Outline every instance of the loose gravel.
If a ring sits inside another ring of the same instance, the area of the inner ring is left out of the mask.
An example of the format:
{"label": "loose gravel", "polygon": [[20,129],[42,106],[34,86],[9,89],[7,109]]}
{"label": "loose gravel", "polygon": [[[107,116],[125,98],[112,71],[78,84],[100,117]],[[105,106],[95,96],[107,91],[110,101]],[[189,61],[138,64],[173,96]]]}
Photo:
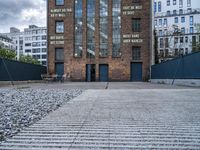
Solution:
{"label": "loose gravel", "polygon": [[0,141],[4,140],[6,137],[10,137],[17,133],[18,132],[24,127],[26,127],[34,123],[39,120],[45,116],[50,112],[55,110],[70,100],[79,95],[83,92],[82,91],[78,89],[31,89],[27,88],[29,89],[0,89]]}

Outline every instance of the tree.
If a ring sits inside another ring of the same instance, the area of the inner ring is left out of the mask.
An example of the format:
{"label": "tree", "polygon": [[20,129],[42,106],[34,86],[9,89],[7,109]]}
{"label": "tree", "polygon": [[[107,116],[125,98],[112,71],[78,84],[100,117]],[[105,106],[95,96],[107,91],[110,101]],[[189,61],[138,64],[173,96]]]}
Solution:
{"label": "tree", "polygon": [[15,51],[3,48],[0,48],[0,57],[8,59],[15,59],[16,58],[16,54]]}
{"label": "tree", "polygon": [[196,36],[195,35],[192,39],[192,52],[200,51],[200,24],[196,24],[194,25],[196,30],[197,35],[199,35],[199,39],[198,42]]}
{"label": "tree", "polygon": [[36,59],[33,58],[29,55],[20,55],[19,61],[27,63],[36,64],[40,64],[40,62]]}

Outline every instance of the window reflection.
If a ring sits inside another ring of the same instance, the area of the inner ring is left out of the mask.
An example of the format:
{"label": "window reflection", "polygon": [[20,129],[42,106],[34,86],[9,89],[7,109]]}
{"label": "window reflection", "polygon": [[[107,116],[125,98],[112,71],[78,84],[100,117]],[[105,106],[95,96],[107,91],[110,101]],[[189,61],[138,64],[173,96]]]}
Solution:
{"label": "window reflection", "polygon": [[83,46],[82,42],[83,42],[82,38],[84,37],[82,37],[83,33],[83,25],[82,10],[82,0],[75,0],[75,46],[74,57],[80,57],[82,56]]}
{"label": "window reflection", "polygon": [[113,40],[112,55],[114,57],[120,57],[121,55],[121,0],[113,0],[112,12],[113,18],[113,36],[112,34]]}
{"label": "window reflection", "polygon": [[100,49],[99,56],[102,57],[107,57],[108,53],[108,0],[100,0]]}
{"label": "window reflection", "polygon": [[95,1],[93,0],[87,0],[87,57],[91,58],[95,57]]}

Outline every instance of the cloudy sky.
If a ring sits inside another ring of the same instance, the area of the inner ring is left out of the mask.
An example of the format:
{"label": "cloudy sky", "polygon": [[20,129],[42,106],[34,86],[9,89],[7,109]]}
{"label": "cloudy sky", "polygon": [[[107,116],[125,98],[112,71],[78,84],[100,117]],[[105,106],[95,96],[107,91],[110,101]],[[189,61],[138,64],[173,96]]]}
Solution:
{"label": "cloudy sky", "polygon": [[0,0],[0,33],[10,32],[9,31],[10,27],[14,27],[13,26],[18,28],[21,30],[28,27],[28,25],[33,24],[40,26],[46,26],[46,0]]}

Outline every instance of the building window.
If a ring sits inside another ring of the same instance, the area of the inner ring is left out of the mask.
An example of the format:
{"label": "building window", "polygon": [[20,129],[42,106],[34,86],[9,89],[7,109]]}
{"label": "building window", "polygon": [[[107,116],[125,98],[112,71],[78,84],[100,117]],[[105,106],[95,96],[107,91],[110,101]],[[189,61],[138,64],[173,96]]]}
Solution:
{"label": "building window", "polygon": [[121,0],[113,0],[112,3],[113,3],[112,8],[112,13],[113,17],[112,15],[113,24],[112,29],[113,27],[112,37],[113,41],[112,42],[112,57],[120,57],[121,55]]}
{"label": "building window", "polygon": [[31,46],[31,43],[25,43],[25,46]]}
{"label": "building window", "polygon": [[47,40],[47,36],[45,35],[43,35],[42,38],[42,40]]}
{"label": "building window", "polygon": [[190,16],[190,25],[193,25],[193,16]]}
{"label": "building window", "polygon": [[180,37],[180,43],[183,43],[184,41],[184,37]]}
{"label": "building window", "polygon": [[173,15],[176,15],[177,14],[176,10],[173,10]]}
{"label": "building window", "polygon": [[56,48],[55,51],[55,61],[64,61],[64,49],[62,48]]}
{"label": "building window", "polygon": [[188,43],[188,36],[186,36],[185,39],[185,43]]}
{"label": "building window", "polygon": [[162,30],[159,30],[159,36],[163,36],[163,34]]}
{"label": "building window", "polygon": [[185,17],[181,17],[181,22],[184,23],[185,21]]}
{"label": "building window", "polygon": [[140,3],[142,1],[140,0],[132,0],[132,3]]}
{"label": "building window", "polygon": [[164,46],[164,42],[163,38],[160,38],[160,48],[163,48]]}
{"label": "building window", "polygon": [[159,26],[162,26],[162,19],[159,19]]}
{"label": "building window", "polygon": [[181,29],[181,33],[184,34],[185,34],[185,28],[183,26]]}
{"label": "building window", "polygon": [[64,0],[55,0],[55,2],[57,6],[64,5]]}
{"label": "building window", "polygon": [[185,55],[189,54],[188,53],[188,48],[185,48]]}
{"label": "building window", "polygon": [[161,5],[161,1],[159,1],[158,4],[158,12],[161,12],[162,10]]}
{"label": "building window", "polygon": [[95,56],[95,29],[96,31],[95,24],[95,4],[96,4],[94,0],[87,0],[87,57],[90,58],[94,58]]}
{"label": "building window", "polygon": [[164,19],[164,25],[167,26],[167,19]]}
{"label": "building window", "polygon": [[47,55],[42,55],[42,59],[46,59],[47,57]]}
{"label": "building window", "polygon": [[99,25],[100,30],[99,28],[100,34],[100,47],[99,56],[102,57],[107,57],[108,53],[108,0],[100,0],[100,27]]}
{"label": "building window", "polygon": [[157,20],[154,20],[154,23],[156,27],[157,25]]}
{"label": "building window", "polygon": [[139,18],[136,18],[132,19],[132,31],[135,32],[140,32],[141,28],[140,30],[141,26],[141,19]]}
{"label": "building window", "polygon": [[175,17],[174,20],[175,23],[178,23],[178,17]]}
{"label": "building window", "polygon": [[167,6],[170,6],[170,0],[167,0]]}
{"label": "building window", "polygon": [[141,60],[141,47],[135,46],[133,46],[132,49],[132,59],[135,60]]}
{"label": "building window", "polygon": [[179,12],[179,14],[183,14],[183,9],[180,9]]}
{"label": "building window", "polygon": [[187,7],[191,7],[191,0],[187,0]]}
{"label": "building window", "polygon": [[64,33],[64,22],[62,21],[56,21],[56,33]]}
{"label": "building window", "polygon": [[36,60],[40,59],[40,55],[34,55],[32,56],[34,59],[38,59]]}
{"label": "building window", "polygon": [[192,27],[190,27],[190,33],[194,33],[194,28]]}
{"label": "building window", "polygon": [[32,49],[32,53],[40,53],[40,48],[36,48],[38,49]]}
{"label": "building window", "polygon": [[173,5],[176,5],[176,0],[173,0]]}
{"label": "building window", "polygon": [[169,46],[169,39],[167,38],[165,38],[165,48],[168,48]]}
{"label": "building window", "polygon": [[178,37],[175,37],[174,40],[174,44],[177,44],[178,42]]}
{"label": "building window", "polygon": [[167,12],[168,17],[171,13],[170,11],[167,11]]}
{"label": "building window", "polygon": [[182,8],[183,6],[183,0],[179,0],[179,7]]}
{"label": "building window", "polygon": [[25,53],[31,53],[31,49],[25,49]]}
{"label": "building window", "polygon": [[154,12],[157,12],[157,4],[158,3],[154,2]]}
{"label": "building window", "polygon": [[42,48],[42,52],[45,53],[47,52],[47,49],[46,48]]}
{"label": "building window", "polygon": [[82,0],[76,0],[75,3],[75,37],[74,41],[75,39],[74,53],[74,57],[80,57],[82,56],[83,48],[83,22],[82,7]]}

